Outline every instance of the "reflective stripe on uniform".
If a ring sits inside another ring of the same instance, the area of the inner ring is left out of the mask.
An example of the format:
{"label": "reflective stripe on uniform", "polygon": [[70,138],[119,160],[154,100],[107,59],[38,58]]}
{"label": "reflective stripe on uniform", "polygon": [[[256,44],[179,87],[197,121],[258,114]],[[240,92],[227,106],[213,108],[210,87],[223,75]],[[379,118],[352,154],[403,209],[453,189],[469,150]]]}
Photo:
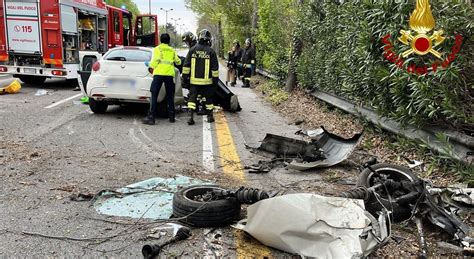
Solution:
{"label": "reflective stripe on uniform", "polygon": [[174,65],[174,62],[170,61],[162,60],[157,61],[159,62],[159,64]]}
{"label": "reflective stripe on uniform", "polygon": [[210,59],[206,59],[205,62],[205,70],[204,79],[209,79],[210,63]]}
{"label": "reflective stripe on uniform", "polygon": [[214,109],[214,105],[212,104],[207,104],[206,106],[206,110],[213,110]]}
{"label": "reflective stripe on uniform", "polygon": [[191,77],[190,82],[193,85],[212,85],[213,83],[212,79],[205,79],[195,78]]}
{"label": "reflective stripe on uniform", "polygon": [[185,74],[189,74],[191,70],[191,68],[189,67],[183,67],[183,72],[181,73]]}
{"label": "reflective stripe on uniform", "polygon": [[213,69],[212,73],[212,77],[219,77],[219,71],[218,70],[214,71]]}
{"label": "reflective stripe on uniform", "polygon": [[195,110],[196,108],[196,103],[192,102],[188,102],[188,108],[191,109]]}
{"label": "reflective stripe on uniform", "polygon": [[191,61],[191,82],[195,77],[196,61],[196,58],[192,58]]}

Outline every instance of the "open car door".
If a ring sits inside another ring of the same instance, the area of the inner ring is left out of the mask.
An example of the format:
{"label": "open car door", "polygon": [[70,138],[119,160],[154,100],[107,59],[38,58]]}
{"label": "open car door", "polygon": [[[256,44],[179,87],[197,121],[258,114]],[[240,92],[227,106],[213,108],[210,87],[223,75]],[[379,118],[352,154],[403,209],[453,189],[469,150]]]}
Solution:
{"label": "open car door", "polygon": [[159,43],[159,34],[158,21],[157,15],[138,15],[135,22],[134,39],[135,46],[152,47],[156,47]]}

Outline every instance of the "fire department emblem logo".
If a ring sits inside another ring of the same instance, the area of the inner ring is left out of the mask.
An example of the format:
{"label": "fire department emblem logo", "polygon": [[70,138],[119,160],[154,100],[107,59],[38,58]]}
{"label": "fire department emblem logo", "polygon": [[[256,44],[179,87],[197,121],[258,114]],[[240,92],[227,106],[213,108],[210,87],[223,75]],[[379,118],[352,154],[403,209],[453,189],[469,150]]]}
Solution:
{"label": "fire department emblem logo", "polygon": [[[435,28],[436,23],[431,10],[431,6],[429,0],[417,0],[416,7],[409,19],[409,26],[411,30],[400,30],[401,35],[398,39],[400,42],[411,47],[411,49],[402,53],[402,56],[405,58],[413,54],[424,55],[431,54],[442,60],[441,53],[434,48],[445,41],[444,32],[443,30],[435,30],[432,34],[428,34]],[[412,32],[416,33],[413,36]]]}
{"label": "fire department emblem logo", "polygon": [[[450,63],[454,62],[463,42],[463,37],[459,34],[455,34],[455,43],[450,53],[444,58],[442,53],[435,48],[446,40],[443,29],[435,30],[436,23],[431,10],[430,0],[416,0],[416,8],[411,14],[409,20],[409,26],[410,30],[400,30],[398,41],[410,48],[399,55],[395,49],[395,45],[391,40],[391,34],[386,35],[382,38],[383,50],[383,55],[385,59],[394,64],[401,69],[405,69],[408,73],[412,73],[420,75],[424,75],[431,71],[434,73],[440,68],[447,68]],[[430,64],[422,64],[408,61],[404,59],[412,55],[424,56],[429,54],[437,58]]]}

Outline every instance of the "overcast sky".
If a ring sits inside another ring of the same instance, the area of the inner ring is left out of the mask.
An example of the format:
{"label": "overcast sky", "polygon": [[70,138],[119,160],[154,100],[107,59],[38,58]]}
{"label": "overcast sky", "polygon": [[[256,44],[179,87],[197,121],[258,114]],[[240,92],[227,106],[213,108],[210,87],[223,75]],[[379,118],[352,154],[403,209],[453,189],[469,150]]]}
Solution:
{"label": "overcast sky", "polygon": [[151,9],[153,14],[158,14],[158,19],[159,25],[164,25],[166,22],[166,13],[159,8],[170,10],[169,9],[173,8],[173,11],[168,12],[168,23],[175,23],[171,18],[177,19],[180,18],[181,20],[177,22],[178,26],[177,26],[180,30],[180,24],[184,24],[183,30],[187,31],[191,31],[195,33],[197,29],[197,15],[185,7],[184,0],[133,0],[136,4],[142,13],[148,13],[149,9],[149,1],[151,1]]}

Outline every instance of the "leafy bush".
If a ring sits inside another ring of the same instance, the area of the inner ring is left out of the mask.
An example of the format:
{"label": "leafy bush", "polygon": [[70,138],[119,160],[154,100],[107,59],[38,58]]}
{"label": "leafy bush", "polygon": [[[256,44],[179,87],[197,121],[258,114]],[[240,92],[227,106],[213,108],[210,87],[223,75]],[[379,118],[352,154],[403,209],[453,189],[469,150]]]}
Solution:
{"label": "leafy bush", "polygon": [[[435,29],[443,28],[447,39],[437,49],[447,56],[455,42],[455,36],[458,32],[465,38],[457,59],[446,69],[438,69],[435,74],[432,70],[426,75],[421,76],[399,69],[393,64],[384,59],[382,38],[389,33],[396,53],[401,53],[408,48],[397,40],[400,29],[408,30],[409,16],[415,7],[415,1],[401,0],[393,1],[383,0],[358,0],[341,2],[334,0],[309,0],[306,7],[298,13],[299,21],[303,26],[298,26],[298,34],[304,41],[305,46],[297,67],[298,78],[301,86],[308,88],[316,88],[335,93],[362,104],[370,106],[381,114],[395,119],[406,124],[418,125],[444,123],[468,131],[474,130],[474,52],[474,9],[460,1],[450,1],[432,0],[431,5],[437,25]],[[431,64],[437,59],[430,55],[422,56],[413,55],[406,59],[415,64]]]}
{"label": "leafy bush", "polygon": [[257,46],[257,54],[258,64],[271,70],[276,75],[281,78],[286,77],[288,72],[288,61],[290,50],[290,40],[291,42],[294,27],[294,23],[297,17],[295,5],[293,0],[281,0],[277,1],[259,0],[258,3],[259,27],[256,46]]}
{"label": "leafy bush", "polygon": [[268,80],[260,86],[260,89],[265,96],[265,99],[271,102],[273,106],[277,106],[284,102],[288,100],[289,96],[287,92],[284,91],[281,87],[279,82],[271,80]]}

